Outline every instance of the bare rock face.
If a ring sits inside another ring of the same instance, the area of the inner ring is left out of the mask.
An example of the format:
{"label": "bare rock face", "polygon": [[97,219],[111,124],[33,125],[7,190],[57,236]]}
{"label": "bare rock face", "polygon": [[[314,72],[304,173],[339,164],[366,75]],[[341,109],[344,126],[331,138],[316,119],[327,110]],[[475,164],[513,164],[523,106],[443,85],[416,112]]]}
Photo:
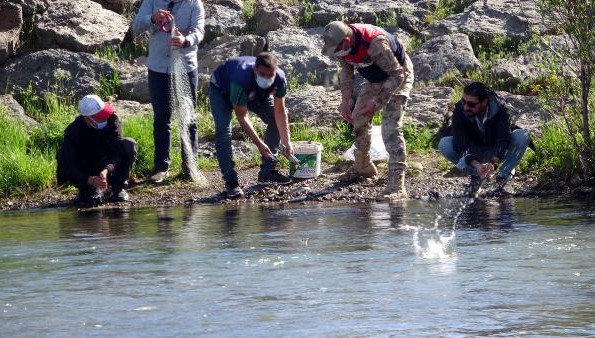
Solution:
{"label": "bare rock face", "polygon": [[531,28],[535,28],[539,33],[543,33],[547,31],[536,8],[535,0],[493,0],[487,1],[477,1],[467,7],[463,13],[450,16],[429,26],[422,32],[422,36],[427,39],[430,39],[438,36],[460,32],[479,38],[482,43],[489,45],[494,37],[505,36],[517,41],[523,41],[530,38]]}
{"label": "bare rock face", "polygon": [[322,85],[329,86],[337,82],[338,63],[321,54],[322,46],[321,34],[324,28],[316,28],[303,30],[298,28],[285,28],[280,30],[269,32],[268,37],[270,45],[270,50],[274,52],[279,60],[280,66],[285,72],[289,81],[296,81],[313,85]]}
{"label": "bare rock face", "polygon": [[31,127],[39,125],[39,123],[30,117],[26,115],[23,107],[14,99],[12,95],[0,95],[0,107],[4,108],[4,111],[10,116],[19,120],[23,122],[26,126]]}
{"label": "bare rock face", "polygon": [[480,66],[480,62],[475,56],[471,45],[467,35],[460,33],[450,35],[446,35],[434,38],[422,44],[413,54],[411,58],[414,65],[415,78],[415,82],[436,80],[447,72],[453,70],[463,72]]}
{"label": "bare rock face", "polygon": [[142,1],[138,0],[91,0],[100,4],[101,4],[103,8],[122,14],[124,11],[133,9],[138,4]]}
{"label": "bare rock face", "polygon": [[214,4],[205,4],[205,32],[204,41],[208,42],[219,36],[232,35],[239,35],[241,32],[246,30],[246,23],[243,19],[241,9],[230,8],[222,5]]}
{"label": "bare rock face", "polygon": [[53,0],[45,13],[43,13],[34,28],[40,42],[45,49],[60,48],[78,52],[92,52],[101,47],[111,45],[120,45],[130,26],[124,17],[112,11],[104,9],[97,3],[90,0],[80,0],[76,1],[64,0]]}
{"label": "bare rock face", "polygon": [[219,37],[209,43],[209,44],[198,50],[198,72],[204,74],[210,75],[215,69],[218,66],[226,61],[230,58],[240,56],[254,56],[263,51],[266,43],[265,39],[262,37],[254,35],[245,35],[241,36],[225,36]]}
{"label": "bare rock face", "polygon": [[269,0],[258,0],[255,11],[256,33],[260,35],[264,35],[271,31],[281,29],[284,27],[295,26],[300,10],[299,8],[275,1]]}
{"label": "bare rock face", "polygon": [[355,0],[320,0],[313,3],[313,20],[315,25],[320,26],[324,26],[330,22],[336,20],[343,18],[350,22],[360,22],[385,26],[397,25],[401,28],[411,33],[419,33],[424,26],[423,19],[428,12],[427,7],[436,6],[437,1],[395,0],[361,1]]}
{"label": "bare rock face", "polygon": [[454,89],[447,87],[426,87],[418,90],[413,90],[408,101],[404,118],[404,122],[422,128],[427,128],[431,130],[435,130],[446,124],[449,118],[449,106],[455,93]]}
{"label": "bare rock face", "polygon": [[24,16],[29,16],[35,14],[43,13],[47,9],[48,5],[48,0],[6,0],[7,3],[11,3],[20,6],[22,10]]}
{"label": "bare rock face", "polygon": [[147,103],[151,102],[148,83],[147,66],[146,68],[147,57],[141,57],[130,63],[119,63],[117,66],[120,77],[120,81],[121,85],[120,90],[120,98],[124,100],[134,100],[143,103]]}
{"label": "bare rock face", "polygon": [[23,16],[21,7],[10,3],[5,3],[0,6],[0,64],[4,63],[6,60],[15,55],[16,50],[19,44],[19,38],[23,25]]}
{"label": "bare rock face", "polygon": [[93,93],[99,88],[99,80],[101,76],[110,76],[115,70],[109,63],[87,53],[76,53],[64,50],[51,49],[33,53],[8,63],[0,74],[0,88],[7,88],[16,92],[22,92],[31,85],[34,93],[39,95],[45,92],[52,92],[59,95],[78,97]]}
{"label": "bare rock face", "polygon": [[197,56],[198,60],[199,84],[199,89],[206,91],[210,76],[215,69],[230,58],[240,56],[254,56],[263,51],[266,43],[265,38],[254,35],[245,35],[241,36],[222,36],[217,38],[198,50]]}
{"label": "bare rock face", "polygon": [[541,127],[545,122],[553,120],[555,116],[552,116],[546,112],[540,107],[536,96],[513,95],[505,92],[497,92],[506,99],[508,111],[510,112],[512,122],[534,134],[541,135]]}
{"label": "bare rock face", "polygon": [[[496,60],[489,70],[492,77],[496,81],[503,84],[509,88],[512,88],[527,80],[536,78],[541,75],[545,75],[545,70],[539,66],[547,63],[555,57],[554,52],[564,55],[563,50],[574,50],[573,42],[563,35],[558,36],[546,36],[541,38],[538,43],[531,46],[520,55],[504,59]],[[564,68],[566,73],[573,77],[573,69],[567,66],[572,64],[572,61],[567,61]]]}
{"label": "bare rock face", "polygon": [[286,101],[287,108],[291,124],[297,122],[316,127],[316,129],[329,130],[335,127],[335,123],[342,119],[337,109],[341,101],[341,93],[337,90],[331,90],[322,86],[306,86],[295,91],[291,91],[287,96]]}

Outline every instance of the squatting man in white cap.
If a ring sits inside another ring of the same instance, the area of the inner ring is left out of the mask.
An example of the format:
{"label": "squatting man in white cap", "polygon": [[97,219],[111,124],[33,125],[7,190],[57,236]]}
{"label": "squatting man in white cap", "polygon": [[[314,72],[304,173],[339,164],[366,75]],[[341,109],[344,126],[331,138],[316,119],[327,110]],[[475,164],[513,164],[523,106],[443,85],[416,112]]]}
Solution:
{"label": "squatting man in white cap", "polygon": [[135,140],[131,138],[123,138],[120,121],[114,110],[113,106],[95,95],[87,95],[80,100],[78,110],[80,114],[65,130],[64,139],[57,156],[57,180],[59,185],[69,182],[78,188],[77,204],[87,206],[96,205],[103,202],[121,202],[129,200],[129,195],[123,188],[124,184],[128,179],[137,155],[137,146]]}
{"label": "squatting man in white cap", "polygon": [[[414,82],[413,65],[403,46],[393,35],[378,27],[367,24],[346,24],[340,21],[333,21],[325,27],[323,35],[324,46],[323,51],[325,55],[339,59],[341,64],[340,85],[342,100],[339,110],[343,118],[354,126],[355,142],[355,162],[352,168],[340,177],[340,181],[351,181],[361,177],[372,177],[377,175],[377,170],[370,157],[371,132],[371,121],[375,113],[382,109],[382,137],[389,155],[387,184],[384,190],[377,195],[377,200],[395,200],[408,198],[404,184],[406,165],[406,146],[402,128],[404,110]],[[366,80],[356,100],[353,108],[350,102],[354,86],[354,70],[358,71]]]}

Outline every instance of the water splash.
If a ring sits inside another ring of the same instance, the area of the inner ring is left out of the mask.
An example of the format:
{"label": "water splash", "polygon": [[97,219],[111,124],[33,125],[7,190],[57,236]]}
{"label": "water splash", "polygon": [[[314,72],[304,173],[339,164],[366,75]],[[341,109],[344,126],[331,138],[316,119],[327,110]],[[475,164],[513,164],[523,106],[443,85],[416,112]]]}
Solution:
{"label": "water splash", "polygon": [[[183,56],[178,48],[172,47],[170,53],[170,68],[171,72],[169,78],[169,106],[172,116],[178,123],[178,128],[181,140],[181,145],[184,156],[182,165],[192,182],[203,186],[207,184],[207,179],[198,168],[188,126],[196,123],[195,116],[195,111],[189,79],[184,65]],[[172,38],[176,30],[174,21],[172,16]]]}
{"label": "water splash", "polygon": [[451,208],[442,208],[445,215],[453,215],[446,219],[452,219],[452,226],[446,230],[440,228],[440,224],[444,218],[441,214],[437,214],[432,228],[425,228],[422,226],[412,227],[413,231],[413,243],[417,257],[428,259],[436,259],[441,260],[456,257],[455,246],[456,248],[456,226],[460,216],[465,209],[474,202],[475,197],[468,197],[460,200],[457,205]]}

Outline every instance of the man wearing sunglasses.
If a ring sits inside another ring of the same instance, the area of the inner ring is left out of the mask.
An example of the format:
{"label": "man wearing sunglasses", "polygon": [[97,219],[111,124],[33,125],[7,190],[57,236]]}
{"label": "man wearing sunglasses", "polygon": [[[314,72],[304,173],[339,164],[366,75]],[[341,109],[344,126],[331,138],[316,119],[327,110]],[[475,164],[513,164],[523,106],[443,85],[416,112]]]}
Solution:
{"label": "man wearing sunglasses", "polygon": [[[339,59],[341,66],[340,85],[342,100],[339,110],[344,120],[354,125],[355,138],[354,165],[338,179],[342,181],[351,181],[361,177],[372,177],[377,175],[377,170],[370,157],[371,137],[371,121],[375,113],[382,109],[382,137],[389,155],[387,183],[385,188],[376,198],[382,201],[404,199],[407,195],[404,183],[406,165],[406,147],[402,129],[402,120],[407,100],[413,85],[413,66],[403,46],[393,35],[378,27],[366,24],[346,24],[340,21],[333,21],[325,27],[323,35],[324,46],[322,51],[325,55]],[[358,71],[366,80],[359,93],[352,108],[351,98],[354,90],[354,70]]]}
{"label": "man wearing sunglasses", "polygon": [[474,82],[464,87],[463,97],[456,105],[453,113],[452,124],[445,133],[452,135],[443,137],[440,141],[438,147],[443,156],[451,162],[457,165],[458,169],[471,175],[471,180],[468,191],[471,196],[476,195],[483,182],[497,171],[496,182],[498,191],[510,194],[514,192],[511,183],[515,170],[528,146],[534,147],[527,131],[520,128],[511,123],[511,117],[506,107],[504,99],[498,96],[481,82]]}
{"label": "man wearing sunglasses", "polygon": [[80,100],[78,108],[80,115],[65,129],[64,140],[57,155],[57,181],[59,185],[70,182],[78,188],[77,204],[84,206],[91,206],[106,202],[124,202],[129,200],[129,195],[123,188],[125,183],[128,179],[137,155],[137,146],[135,140],[131,138],[123,138],[120,121],[114,110],[113,106],[95,95],[87,95]]}

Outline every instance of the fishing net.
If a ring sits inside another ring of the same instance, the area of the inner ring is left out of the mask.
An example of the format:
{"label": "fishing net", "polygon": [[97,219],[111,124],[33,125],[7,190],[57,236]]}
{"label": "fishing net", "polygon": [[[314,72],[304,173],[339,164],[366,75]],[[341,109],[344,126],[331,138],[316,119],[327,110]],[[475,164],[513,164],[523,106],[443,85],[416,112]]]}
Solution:
{"label": "fishing net", "polygon": [[[198,168],[196,160],[195,149],[194,151],[190,135],[189,125],[196,123],[194,103],[188,76],[184,65],[183,56],[179,49],[172,48],[170,54],[169,98],[169,106],[172,116],[178,124],[178,128],[180,136],[183,156],[183,172],[188,175],[188,178],[193,182],[200,185],[207,185],[207,179]],[[174,30],[172,21],[172,38]]]}

